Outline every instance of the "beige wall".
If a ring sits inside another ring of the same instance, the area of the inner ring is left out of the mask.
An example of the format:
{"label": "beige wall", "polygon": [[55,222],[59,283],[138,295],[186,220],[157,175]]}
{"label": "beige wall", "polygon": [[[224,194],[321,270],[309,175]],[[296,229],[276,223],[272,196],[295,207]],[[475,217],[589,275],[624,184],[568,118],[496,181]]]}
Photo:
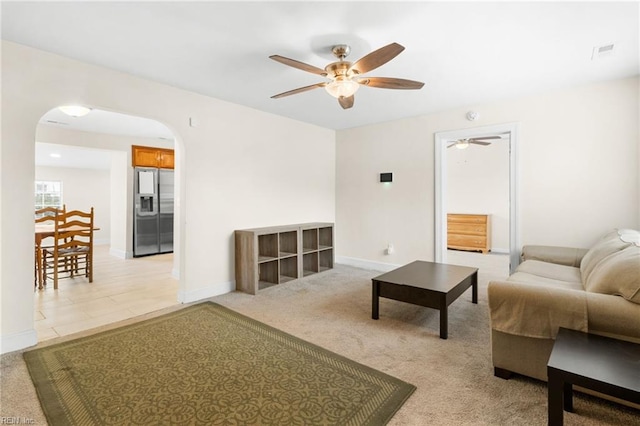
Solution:
{"label": "beige wall", "polygon": [[[179,239],[176,243],[180,269],[179,299],[183,301],[197,300],[233,290],[233,229],[311,221],[335,221],[335,132],[160,84],[8,42],[2,41],[2,134],[0,156],[0,180],[2,187],[0,198],[0,311],[1,351],[6,352],[34,344],[36,336],[33,326],[33,218],[33,185],[35,173],[34,159],[37,122],[44,113],[59,105],[72,103],[154,119],[168,126],[176,136],[178,196],[176,204]],[[189,127],[189,117],[197,118],[198,127]]]}
{"label": "beige wall", "polygon": [[[588,247],[603,233],[615,227],[638,228],[640,224],[638,166],[639,133],[638,124],[638,77],[555,91],[523,98],[460,108],[439,113],[337,132],[336,176],[336,249],[339,260],[356,264],[403,264],[416,259],[433,260],[434,252],[434,133],[490,125],[517,122],[519,127],[520,231],[523,244],[550,244]],[[377,174],[385,171],[394,172],[394,183],[388,187],[377,182]],[[481,119],[475,122],[466,121],[465,115],[470,109],[479,112]],[[383,251],[391,241],[396,253],[387,256]]]}
{"label": "beige wall", "polygon": [[35,180],[46,180],[61,181],[63,186],[63,202],[68,210],[78,210],[89,211],[93,206],[94,210],[94,224],[101,229],[94,233],[95,244],[108,244],[111,232],[110,197],[110,170],[104,170],[43,166],[36,168]]}

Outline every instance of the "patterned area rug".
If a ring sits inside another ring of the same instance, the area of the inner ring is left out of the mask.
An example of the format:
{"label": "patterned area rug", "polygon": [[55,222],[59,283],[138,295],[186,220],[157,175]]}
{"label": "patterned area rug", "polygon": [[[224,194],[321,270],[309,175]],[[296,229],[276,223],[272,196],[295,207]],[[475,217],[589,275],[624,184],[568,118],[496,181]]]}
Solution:
{"label": "patterned area rug", "polygon": [[49,424],[91,425],[106,424],[135,424],[332,425],[384,425],[415,390],[414,386],[285,333],[211,302],[206,302],[152,319],[67,342],[25,352],[24,357]]}

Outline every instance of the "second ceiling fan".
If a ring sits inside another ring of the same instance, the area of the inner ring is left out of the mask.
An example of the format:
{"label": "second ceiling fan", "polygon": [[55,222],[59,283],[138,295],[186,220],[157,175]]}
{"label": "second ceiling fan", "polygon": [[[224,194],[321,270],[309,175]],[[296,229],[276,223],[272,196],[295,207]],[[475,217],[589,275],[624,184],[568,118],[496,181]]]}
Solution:
{"label": "second ceiling fan", "polygon": [[404,47],[397,43],[392,43],[372,52],[353,63],[345,60],[350,52],[350,47],[346,45],[337,45],[332,48],[333,54],[338,58],[337,62],[330,63],[323,69],[292,59],[277,55],[270,56],[271,59],[292,67],[328,78],[331,80],[295,89],[272,96],[275,99],[284,97],[322,87],[330,94],[336,98],[343,109],[351,108],[354,104],[354,94],[361,85],[379,88],[413,90],[422,88],[424,83],[417,81],[403,79],[383,77],[362,77],[361,75],[373,70],[390,61],[403,51]]}
{"label": "second ceiling fan", "polygon": [[486,146],[491,144],[490,140],[503,139],[499,136],[489,136],[485,137],[466,138],[453,141],[446,147],[448,148],[455,147],[459,149],[466,149],[471,144]]}

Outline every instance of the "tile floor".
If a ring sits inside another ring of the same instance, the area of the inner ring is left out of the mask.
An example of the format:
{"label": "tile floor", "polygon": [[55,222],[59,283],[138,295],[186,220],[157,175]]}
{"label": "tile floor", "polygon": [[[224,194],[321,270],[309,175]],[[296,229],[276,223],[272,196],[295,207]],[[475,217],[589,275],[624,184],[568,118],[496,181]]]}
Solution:
{"label": "tile floor", "polygon": [[168,254],[130,259],[122,259],[109,255],[109,245],[95,246],[94,259],[94,282],[90,283],[83,277],[59,280],[59,289],[54,291],[52,282],[44,289],[35,291],[35,327],[39,341],[67,335],[130,318],[177,304],[178,281],[170,275],[173,267],[173,254]]}

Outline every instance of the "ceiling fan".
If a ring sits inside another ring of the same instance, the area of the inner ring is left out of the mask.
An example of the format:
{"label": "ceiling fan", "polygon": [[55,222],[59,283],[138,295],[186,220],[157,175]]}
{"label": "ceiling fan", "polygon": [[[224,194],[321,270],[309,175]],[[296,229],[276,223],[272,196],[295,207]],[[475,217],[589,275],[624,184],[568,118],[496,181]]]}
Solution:
{"label": "ceiling fan", "polygon": [[277,55],[271,55],[269,58],[281,63],[298,69],[329,78],[330,81],[318,83],[284,92],[270,97],[275,99],[284,97],[318,88],[324,87],[328,93],[336,98],[343,109],[351,108],[354,103],[354,95],[360,85],[378,88],[395,89],[419,89],[423,87],[424,83],[416,81],[403,79],[382,77],[361,77],[361,75],[373,70],[390,61],[403,51],[404,47],[397,43],[392,43],[370,53],[353,63],[345,60],[351,51],[350,46],[342,44],[334,46],[331,51],[339,60],[329,64],[323,69],[292,59]]}
{"label": "ceiling fan", "polygon": [[489,140],[501,139],[501,136],[486,136],[488,137],[466,138],[457,140],[447,146],[447,148],[455,147],[459,149],[464,149],[468,148],[470,144],[473,144],[485,146],[489,145],[493,142],[489,142]]}

